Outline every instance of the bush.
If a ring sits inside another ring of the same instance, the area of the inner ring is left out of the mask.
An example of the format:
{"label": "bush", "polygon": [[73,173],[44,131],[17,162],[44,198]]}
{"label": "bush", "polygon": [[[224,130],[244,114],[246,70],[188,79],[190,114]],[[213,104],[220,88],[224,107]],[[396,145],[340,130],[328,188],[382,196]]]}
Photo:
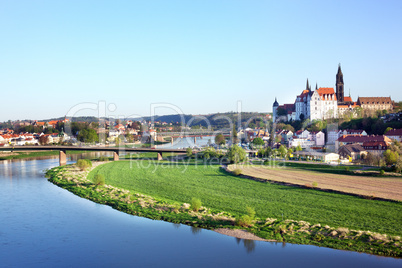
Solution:
{"label": "bush", "polygon": [[197,198],[192,198],[191,202],[190,209],[197,212],[201,207],[201,200]]}
{"label": "bush", "polygon": [[81,170],[85,170],[90,167],[92,167],[92,162],[90,160],[86,159],[79,159],[76,164]]}
{"label": "bush", "polygon": [[193,153],[192,149],[191,148],[187,148],[186,151],[187,158],[188,157],[192,157]]}
{"label": "bush", "polygon": [[95,185],[100,186],[105,184],[105,179],[104,175],[100,174],[96,174],[94,178],[94,181]]}
{"label": "bush", "polygon": [[255,215],[255,211],[253,208],[249,207],[246,208],[247,212],[247,215],[244,215],[239,218],[236,220],[236,224],[237,226],[246,227],[252,226],[254,219]]}
{"label": "bush", "polygon": [[101,156],[100,158],[99,156],[99,161],[109,161],[109,158],[105,156]]}
{"label": "bush", "polygon": [[236,145],[232,145],[229,149],[227,156],[230,162],[233,163],[237,163],[245,161],[247,158],[245,150],[240,147]]}
{"label": "bush", "polygon": [[254,209],[250,207],[248,207],[246,208],[247,212],[247,214],[253,221],[256,213]]}
{"label": "bush", "polygon": [[382,176],[386,173],[385,172],[382,168],[380,171],[380,175]]}
{"label": "bush", "polygon": [[252,221],[254,221],[249,217],[251,216],[245,215],[242,216],[236,220],[236,225],[239,226],[244,227],[248,227],[252,225]]}
{"label": "bush", "polygon": [[233,175],[238,176],[242,174],[242,169],[238,168],[232,171],[232,173]]}

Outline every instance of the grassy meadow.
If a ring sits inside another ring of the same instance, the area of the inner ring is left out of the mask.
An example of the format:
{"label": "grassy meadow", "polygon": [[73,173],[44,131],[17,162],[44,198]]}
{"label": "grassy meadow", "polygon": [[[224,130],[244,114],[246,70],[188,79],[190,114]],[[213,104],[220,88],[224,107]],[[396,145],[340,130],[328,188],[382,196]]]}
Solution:
{"label": "grassy meadow", "polygon": [[351,229],[366,230],[400,236],[402,232],[402,204],[398,202],[391,202],[365,199],[358,197],[314,190],[253,181],[235,176],[224,171],[218,166],[202,165],[194,163],[189,165],[160,161],[142,160],[140,161],[118,161],[99,166],[89,173],[88,179],[93,180],[96,174],[103,174],[106,179],[105,183],[137,193],[143,194],[171,202],[190,203],[192,198],[200,198],[203,206],[220,211],[225,211],[239,216],[246,214],[246,206],[254,208],[256,212],[256,216],[263,219],[268,218],[287,219],[308,221],[313,224],[318,223],[335,227],[346,227]]}

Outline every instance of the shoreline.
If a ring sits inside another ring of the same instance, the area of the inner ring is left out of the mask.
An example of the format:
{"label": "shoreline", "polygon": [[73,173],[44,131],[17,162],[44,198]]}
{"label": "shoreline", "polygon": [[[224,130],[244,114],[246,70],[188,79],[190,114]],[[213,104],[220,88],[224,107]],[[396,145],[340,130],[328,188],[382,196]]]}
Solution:
{"label": "shoreline", "polygon": [[86,178],[95,167],[109,162],[93,162],[93,167],[85,171],[81,171],[74,165],[53,168],[46,173],[49,181],[79,196],[100,204],[108,205],[117,210],[133,215],[174,223],[178,223],[211,230],[224,235],[250,240],[272,242],[283,242],[318,246],[384,256],[402,258],[402,249],[399,236],[393,236],[366,231],[352,230],[347,228],[323,226],[302,221],[270,219],[254,219],[250,226],[244,227],[236,226],[236,217],[224,211],[218,211],[203,207],[197,212],[190,210],[190,204],[185,203],[169,202],[141,194],[132,192],[109,185],[97,186]]}
{"label": "shoreline", "polygon": [[220,228],[212,230],[220,234],[224,235],[241,239],[258,241],[271,242],[278,242],[277,240],[269,239],[265,239],[257,236],[245,230],[239,229]]}

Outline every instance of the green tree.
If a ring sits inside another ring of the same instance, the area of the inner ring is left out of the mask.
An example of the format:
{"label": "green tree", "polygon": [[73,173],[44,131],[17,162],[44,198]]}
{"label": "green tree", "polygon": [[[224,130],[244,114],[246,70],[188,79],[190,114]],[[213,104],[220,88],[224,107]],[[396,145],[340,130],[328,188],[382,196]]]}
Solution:
{"label": "green tree", "polygon": [[396,172],[400,173],[402,170],[402,156],[399,156],[398,160],[396,161],[395,170]]}
{"label": "green tree", "polygon": [[246,160],[246,151],[237,145],[232,145],[229,149],[227,155],[228,158],[231,163],[237,163],[242,162],[245,160]]}
{"label": "green tree", "polygon": [[99,138],[95,130],[93,129],[82,129],[81,131],[80,129],[77,139],[82,142],[86,142],[91,143],[96,142],[100,139]]}
{"label": "green tree", "polygon": [[256,146],[263,146],[265,143],[262,138],[258,137],[253,139],[252,144]]}
{"label": "green tree", "polygon": [[236,128],[235,124],[234,126],[233,124],[232,134],[231,132],[232,136],[232,143],[234,144],[238,143],[238,139],[237,134],[238,134]]}
{"label": "green tree", "polygon": [[187,148],[186,150],[186,154],[188,157],[192,157],[193,153],[192,149],[191,148]]}
{"label": "green tree", "polygon": [[216,135],[215,139],[215,143],[218,145],[224,145],[226,143],[225,138],[223,135],[224,134],[219,133],[221,134]]}
{"label": "green tree", "polygon": [[134,136],[131,134],[127,134],[126,137],[128,143],[133,143],[134,141]]}
{"label": "green tree", "polygon": [[389,131],[393,129],[391,127],[387,127],[385,131],[384,130],[384,134],[385,134]]}
{"label": "green tree", "polygon": [[283,145],[281,145],[278,150],[279,154],[281,157],[285,157],[287,153],[287,148]]}
{"label": "green tree", "polygon": [[198,209],[200,209],[202,204],[200,199],[196,198],[192,198],[190,206],[190,209],[196,212],[200,210]]}
{"label": "green tree", "polygon": [[272,155],[272,148],[268,146],[265,151],[265,156],[267,157],[271,157]]}
{"label": "green tree", "polygon": [[392,165],[396,163],[399,157],[399,154],[397,152],[393,151],[392,151],[389,149],[387,149],[384,153],[384,155],[385,161],[387,165]]}

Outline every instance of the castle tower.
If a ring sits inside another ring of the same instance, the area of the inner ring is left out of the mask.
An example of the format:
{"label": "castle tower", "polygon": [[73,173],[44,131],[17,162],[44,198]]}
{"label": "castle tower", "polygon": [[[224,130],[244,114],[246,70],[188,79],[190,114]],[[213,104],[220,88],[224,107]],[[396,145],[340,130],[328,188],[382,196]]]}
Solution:
{"label": "castle tower", "polygon": [[343,75],[342,73],[340,63],[338,66],[338,71],[336,75],[336,92],[337,102],[339,103],[343,103],[344,101],[344,88]]}
{"label": "castle tower", "polygon": [[277,99],[275,96],[275,102],[273,104],[273,110],[272,108],[273,114],[273,121],[275,124],[275,122],[277,118],[277,109],[279,105],[278,101],[277,103]]}
{"label": "castle tower", "polygon": [[309,85],[309,83],[308,78],[306,84],[306,89],[307,91],[311,91],[311,85]]}

